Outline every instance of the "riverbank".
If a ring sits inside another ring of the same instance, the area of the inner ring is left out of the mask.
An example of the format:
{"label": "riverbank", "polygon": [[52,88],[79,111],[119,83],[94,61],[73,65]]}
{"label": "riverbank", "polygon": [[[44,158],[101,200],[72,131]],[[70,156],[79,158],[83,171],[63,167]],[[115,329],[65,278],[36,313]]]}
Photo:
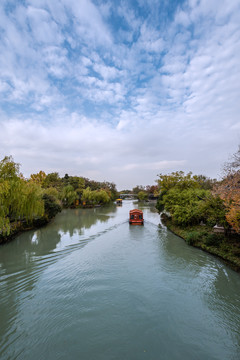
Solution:
{"label": "riverbank", "polygon": [[[61,210],[63,209],[59,207],[55,208],[57,207],[51,203],[51,209],[49,209],[49,204],[48,207],[48,216],[44,216],[40,218],[35,219],[31,221],[15,221],[10,224],[10,233],[5,235],[1,234],[1,230],[0,233],[0,246],[5,244],[13,240],[19,235],[24,232],[40,228],[48,224],[55,218],[56,214]],[[68,208],[75,209],[86,209],[97,208],[103,206],[103,204],[99,205],[81,205],[70,207]]]}
{"label": "riverbank", "polygon": [[42,227],[48,224],[52,219],[48,220],[46,217],[42,217],[34,220],[30,222],[22,221],[16,221],[10,224],[10,232],[8,235],[4,235],[0,234],[0,246],[5,244],[13,240],[19,235],[24,232]]}
{"label": "riverbank", "polygon": [[165,215],[166,214],[161,214],[161,219],[164,225],[172,232],[186,241],[190,245],[196,247],[205,251],[220,258],[235,271],[240,272],[240,235],[235,234],[235,235],[226,236],[223,234],[214,234],[212,228],[205,226],[197,225],[199,226],[190,226],[186,228],[181,228],[173,223],[170,218]]}

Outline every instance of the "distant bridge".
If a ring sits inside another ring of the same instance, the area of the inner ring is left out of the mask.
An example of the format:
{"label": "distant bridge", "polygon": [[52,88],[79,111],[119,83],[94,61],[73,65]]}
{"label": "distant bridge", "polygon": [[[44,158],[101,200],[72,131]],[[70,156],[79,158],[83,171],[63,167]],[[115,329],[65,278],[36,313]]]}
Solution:
{"label": "distant bridge", "polygon": [[[120,194],[119,197],[119,198],[124,199],[137,199],[138,197],[138,195],[133,193],[126,193],[128,194],[122,193],[124,194]],[[149,194],[148,197],[149,200],[157,200],[158,197],[154,196],[154,194]]]}
{"label": "distant bridge", "polygon": [[137,198],[137,194],[131,193],[125,193],[127,194],[124,193],[122,194],[120,194],[119,198],[123,199],[127,198],[132,199]]}
{"label": "distant bridge", "polygon": [[[138,195],[136,194],[131,193],[129,194],[120,194],[119,197],[121,199],[137,199]],[[157,200],[158,197],[156,196],[153,195],[155,194],[149,194],[148,196],[148,200]]]}

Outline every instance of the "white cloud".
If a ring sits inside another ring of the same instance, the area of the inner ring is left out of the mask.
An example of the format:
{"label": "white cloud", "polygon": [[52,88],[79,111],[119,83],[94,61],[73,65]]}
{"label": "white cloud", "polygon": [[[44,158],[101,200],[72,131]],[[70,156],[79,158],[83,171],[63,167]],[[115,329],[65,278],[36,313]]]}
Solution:
{"label": "white cloud", "polygon": [[86,43],[91,42],[96,42],[102,45],[111,45],[112,41],[111,35],[106,25],[103,20],[100,12],[96,6],[89,0],[81,0],[81,2],[74,0],[64,0],[64,5],[72,12],[73,18],[75,22],[75,28],[82,41]]}
{"label": "white cloud", "polygon": [[42,52],[43,58],[44,63],[46,64],[46,68],[49,73],[54,76],[58,78],[62,78],[63,77],[69,73],[70,65],[67,57],[67,53],[66,49],[62,49],[61,47],[53,46],[46,46],[43,50]]}
{"label": "white cloud", "polygon": [[138,40],[138,45],[140,49],[148,52],[154,52],[159,53],[164,50],[165,46],[165,43],[159,32],[154,29],[150,28],[144,22],[141,27],[140,32],[141,34]]}
{"label": "white cloud", "polygon": [[42,9],[36,8],[29,6],[27,9],[27,15],[29,23],[31,27],[32,33],[34,40],[43,44],[57,44],[61,43],[63,39],[61,34],[56,23],[51,17],[49,13],[46,10]]}
{"label": "white cloud", "polygon": [[93,68],[96,72],[100,74],[103,79],[110,80],[114,79],[118,76],[119,72],[115,67],[105,66],[106,65],[99,63],[95,63],[97,64],[94,64]]}
{"label": "white cloud", "polygon": [[240,8],[239,1],[187,1],[177,8],[173,19],[161,17],[159,10],[163,4],[157,1],[141,3],[141,14],[126,1],[120,5],[107,2],[84,0],[62,0],[54,4],[46,0],[30,0],[24,4],[17,4],[6,11],[7,2],[0,3],[0,90],[1,112],[0,155],[12,154],[27,174],[40,170],[66,172],[90,177],[93,173],[100,179],[114,181],[121,187],[153,183],[159,171],[185,170],[215,176],[230,153],[234,151],[239,140],[240,88]]}
{"label": "white cloud", "polygon": [[135,12],[129,7],[127,2],[123,1],[121,1],[121,2],[117,8],[117,11],[119,15],[123,18],[127,25],[131,30],[132,31],[138,31],[141,25],[141,21],[138,17],[137,19]]}
{"label": "white cloud", "polygon": [[189,15],[188,13],[183,11],[184,10],[180,10],[176,13],[175,18],[175,23],[178,24],[183,25],[185,27],[189,26],[191,22],[190,19]]}

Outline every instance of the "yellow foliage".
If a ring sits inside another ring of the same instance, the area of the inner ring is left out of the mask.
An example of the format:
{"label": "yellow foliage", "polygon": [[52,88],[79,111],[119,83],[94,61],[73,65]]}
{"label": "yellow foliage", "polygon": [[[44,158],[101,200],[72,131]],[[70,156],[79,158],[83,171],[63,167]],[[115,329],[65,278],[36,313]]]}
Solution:
{"label": "yellow foliage", "polygon": [[226,176],[221,183],[216,186],[213,192],[218,195],[223,199],[225,204],[228,209],[226,216],[228,223],[232,226],[235,231],[240,232],[240,171],[235,171],[237,172],[232,172]]}

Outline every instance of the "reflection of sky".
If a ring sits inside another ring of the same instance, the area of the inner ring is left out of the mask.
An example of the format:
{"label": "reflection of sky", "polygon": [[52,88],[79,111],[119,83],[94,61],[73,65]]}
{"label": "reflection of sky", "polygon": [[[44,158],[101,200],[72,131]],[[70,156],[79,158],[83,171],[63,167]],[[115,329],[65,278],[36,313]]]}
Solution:
{"label": "reflection of sky", "polygon": [[[57,245],[55,251],[63,250],[65,246],[71,245],[79,242],[83,243],[102,235],[106,232],[116,228],[124,223],[127,227],[128,224],[129,211],[135,207],[138,207],[138,202],[126,201],[124,200],[122,206],[116,206],[115,204],[103,207],[83,210],[67,211],[69,217],[66,228],[64,225],[64,231],[60,230],[58,231],[61,236],[61,240]],[[156,211],[154,204],[152,207],[154,210],[149,209],[149,206],[145,206],[144,213],[146,215],[146,219],[155,219],[156,224],[159,224],[159,216]],[[155,214],[152,217],[151,214]]]}
{"label": "reflection of sky", "polygon": [[[239,348],[240,300],[239,274],[226,267],[217,259],[199,250],[189,246],[181,239],[157,225],[160,215],[147,205],[124,200],[122,208],[112,205],[100,208],[83,210],[65,210],[44,228],[22,234],[14,241],[0,248],[0,319],[0,338],[4,345],[0,347],[0,353],[6,349],[9,354],[17,348],[35,353],[37,348],[43,351],[55,351],[63,344],[73,343],[82,349],[95,331],[99,334],[106,334],[102,329],[116,329],[115,333],[108,334],[107,343],[112,334],[121,339],[120,324],[131,341],[123,341],[131,347],[137,331],[140,337],[145,334],[144,338],[154,351],[162,340],[162,346],[167,346],[166,352],[170,351],[169,340],[177,355],[169,358],[179,358],[179,353],[175,350],[180,348],[193,353],[196,348],[207,354],[218,354],[217,359],[225,359],[223,355],[236,353]],[[128,221],[129,209],[142,206],[146,222],[144,226],[129,226]]]}
{"label": "reflection of sky", "polygon": [[37,233],[36,231],[33,235],[31,240],[32,244],[34,244],[38,245],[39,240],[37,234]]}

